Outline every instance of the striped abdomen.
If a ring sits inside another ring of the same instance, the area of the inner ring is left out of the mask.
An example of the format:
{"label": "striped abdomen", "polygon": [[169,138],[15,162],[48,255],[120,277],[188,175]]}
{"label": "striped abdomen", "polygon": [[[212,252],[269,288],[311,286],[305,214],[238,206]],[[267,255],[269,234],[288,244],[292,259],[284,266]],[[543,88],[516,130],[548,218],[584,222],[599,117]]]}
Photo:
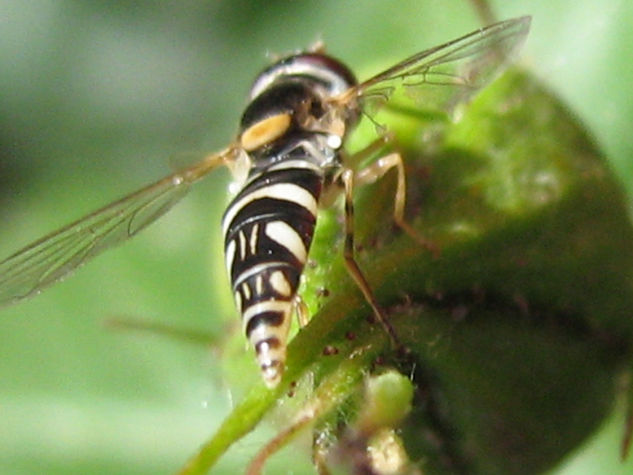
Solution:
{"label": "striped abdomen", "polygon": [[317,206],[323,182],[322,176],[317,168],[287,168],[275,171],[268,170],[249,181],[230,204],[223,218],[223,227],[225,238],[225,258],[237,306],[242,316],[245,334],[255,349],[264,380],[270,386],[276,385],[281,376],[285,361],[287,335],[294,306],[294,300],[313,236],[316,220]]}

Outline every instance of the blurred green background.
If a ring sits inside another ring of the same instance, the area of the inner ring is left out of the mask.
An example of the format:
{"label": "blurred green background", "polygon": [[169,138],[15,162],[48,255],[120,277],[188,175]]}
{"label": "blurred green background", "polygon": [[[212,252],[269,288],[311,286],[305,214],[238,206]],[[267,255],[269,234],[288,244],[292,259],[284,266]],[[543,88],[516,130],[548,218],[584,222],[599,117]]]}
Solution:
{"label": "blurred green background", "polygon": [[[312,2],[280,1],[100,2],[96,1],[0,1],[0,257],[44,234],[170,172],[170,159],[219,149],[233,137],[252,77],[267,63],[266,54],[290,52],[323,38],[331,53],[344,60],[363,78],[418,50],[455,38],[481,25],[470,4],[464,0],[330,1]],[[101,257],[43,295],[0,313],[0,474],[59,473],[173,473],[216,428],[257,371],[240,337],[222,264],[219,222],[226,201],[227,173],[222,170],[200,185],[169,215],[132,242]],[[529,0],[491,3],[499,20],[528,13],[535,17],[521,62],[550,86],[585,123],[629,192],[633,192],[632,85],[633,81],[633,4],[624,0]],[[101,324],[106,318],[122,315],[156,320],[212,332],[222,341],[230,338],[250,374],[234,376],[220,364],[218,351],[144,334],[111,331]],[[617,460],[623,411],[617,409],[605,429],[563,464],[558,474],[633,473],[633,461],[621,466]],[[265,431],[238,444],[214,473],[236,473],[266,435]],[[298,458],[295,451],[290,469],[288,456],[274,460],[270,473],[311,473],[308,455]]]}

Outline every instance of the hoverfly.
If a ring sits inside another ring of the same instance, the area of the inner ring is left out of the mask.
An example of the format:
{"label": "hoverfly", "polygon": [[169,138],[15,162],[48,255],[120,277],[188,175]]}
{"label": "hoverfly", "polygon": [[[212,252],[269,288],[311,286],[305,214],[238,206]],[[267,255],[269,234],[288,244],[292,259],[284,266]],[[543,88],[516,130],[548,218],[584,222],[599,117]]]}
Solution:
{"label": "hoverfly", "polygon": [[130,238],[163,215],[185,195],[190,186],[221,165],[229,167],[240,190],[226,209],[222,222],[225,239],[225,260],[238,310],[241,314],[245,333],[254,348],[264,381],[272,388],[279,382],[284,368],[287,336],[292,312],[305,312],[296,291],[309,253],[319,207],[326,204],[323,196],[343,192],[345,201],[345,261],[349,271],[379,320],[392,338],[396,337],[353,257],[353,184],[373,183],[395,167],[398,175],[394,212],[395,223],[415,238],[415,231],[404,221],[405,183],[404,165],[399,154],[392,153],[359,170],[353,169],[354,157],[346,156],[342,150],[345,140],[363,114],[370,116],[375,107],[384,104],[400,91],[422,103],[425,108],[450,111],[494,78],[508,63],[527,35],[531,17],[520,17],[491,25],[439,46],[422,51],[359,84],[347,66],[318,49],[285,57],[265,69],[255,79],[236,139],[224,149],[183,170],[165,177],[34,242],[0,262],[0,306],[12,304],[30,297],[63,278],[101,252]]}

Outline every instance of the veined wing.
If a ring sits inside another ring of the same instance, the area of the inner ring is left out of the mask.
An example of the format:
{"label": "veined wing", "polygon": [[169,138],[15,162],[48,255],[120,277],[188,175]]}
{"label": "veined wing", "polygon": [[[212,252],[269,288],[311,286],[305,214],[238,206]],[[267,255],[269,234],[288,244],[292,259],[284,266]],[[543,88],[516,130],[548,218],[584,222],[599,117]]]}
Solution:
{"label": "veined wing", "polygon": [[38,240],[22,249],[0,262],[0,307],[11,304],[35,295],[48,286],[60,280],[101,252],[130,238],[163,215],[187,193],[189,185],[206,175],[218,166],[232,162],[237,152],[236,147],[230,147],[219,153],[209,156],[197,163],[179,172],[170,175],[96,211]]}
{"label": "veined wing", "polygon": [[401,92],[428,112],[451,113],[456,105],[467,100],[481,88],[495,78],[510,62],[523,44],[530,27],[531,17],[525,16],[493,24],[442,45],[420,52],[350,89],[333,100],[351,107],[360,107],[371,117],[379,107]]}

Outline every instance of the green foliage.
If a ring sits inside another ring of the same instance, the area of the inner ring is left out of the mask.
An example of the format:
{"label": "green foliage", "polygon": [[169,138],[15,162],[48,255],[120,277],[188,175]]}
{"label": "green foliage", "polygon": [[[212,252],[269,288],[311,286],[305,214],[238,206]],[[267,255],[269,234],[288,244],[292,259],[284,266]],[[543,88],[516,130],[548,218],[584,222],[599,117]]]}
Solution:
{"label": "green foliage", "polygon": [[[595,430],[614,402],[616,376],[630,360],[631,324],[627,310],[633,306],[633,290],[630,285],[633,268],[633,234],[622,193],[581,126],[539,83],[524,73],[509,72],[470,105],[459,122],[441,131],[432,150],[417,135],[404,142],[410,193],[409,210],[417,230],[441,249],[438,257],[392,227],[391,206],[375,206],[392,202],[393,184],[388,181],[359,192],[357,217],[372,216],[360,241],[359,261],[380,301],[410,353],[405,356],[394,353],[380,327],[367,324],[372,313],[347,275],[340,259],[318,259],[331,252],[335,220],[326,221],[315,252],[317,267],[309,272],[305,295],[320,294],[322,308],[291,343],[286,379],[274,393],[283,399],[291,381],[316,382],[316,393],[304,403],[309,407],[316,400],[330,401],[326,409],[313,411],[314,421],[332,412],[346,414],[343,427],[363,423],[371,403],[362,398],[332,397],[361,391],[360,376],[374,373],[377,360],[410,376],[415,389],[412,413],[402,424],[402,441],[410,458],[428,473],[536,474],[552,467]],[[249,430],[273,402],[270,392],[257,388],[222,426]],[[349,435],[339,427],[330,445],[340,451]],[[231,442],[222,428],[213,441]],[[340,388],[322,393],[323,384]],[[351,422],[358,411],[361,422]],[[343,404],[338,410],[332,398]]]}
{"label": "green foliage", "polygon": [[[630,258],[624,251],[630,232],[622,228],[623,210],[618,190],[609,177],[570,184],[567,179],[584,175],[574,168],[567,175],[532,151],[532,140],[549,150],[560,148],[546,127],[564,127],[576,137],[562,142],[584,155],[587,130],[624,187],[632,190],[630,82],[631,7],[627,2],[495,2],[499,19],[532,13],[535,19],[522,59],[584,122],[556,120],[562,112],[518,115],[521,129],[498,121],[464,122],[449,130],[440,150],[419,141],[419,121],[396,125],[409,161],[409,215],[423,234],[442,244],[442,255],[435,262],[390,227],[391,179],[364,191],[370,206],[359,205],[360,261],[395,320],[421,342],[415,374],[409,362],[391,361],[382,330],[364,323],[364,302],[340,266],[339,224],[334,216],[324,218],[318,267],[305,290],[314,307],[323,309],[292,347],[294,374],[319,373],[320,387],[344,375],[354,376],[339,394],[343,421],[353,426],[362,395],[364,371],[377,358],[442,392],[437,396],[439,414],[450,404],[450,418],[434,418],[422,411],[416,391],[412,415],[436,430],[423,440],[405,422],[410,457],[431,463],[494,448],[500,454],[499,437],[515,450],[536,443],[525,455],[529,463],[549,466],[597,425],[613,400],[612,380],[627,352],[629,330],[627,282],[617,276]],[[480,24],[465,2],[396,1],[377,2],[279,2],[263,7],[247,1],[144,5],[59,2],[31,4],[4,2],[2,39],[0,195],[3,224],[0,256],[168,172],[167,157],[184,150],[215,150],[232,137],[251,76],[267,62],[263,53],[292,51],[319,38],[363,78],[410,53],[468,32]],[[258,386],[258,373],[241,335],[224,275],[218,225],[225,201],[226,176],[213,177],[153,229],[120,250],[110,252],[46,294],[1,314],[0,469],[3,473],[171,473],[218,427],[233,405],[259,399],[258,410],[275,399]],[[222,342],[214,351],[136,334],[112,333],[98,323],[121,314],[209,330]],[[496,161],[473,133],[503,135],[527,153],[518,169],[553,167],[559,180],[552,189],[546,180],[526,191],[516,184],[514,161]],[[616,412],[606,427],[611,430],[576,459],[576,473],[630,473],[631,465],[617,462],[622,417]],[[220,460],[213,473],[237,473],[272,434],[261,426]],[[311,473],[308,448],[293,448],[269,461],[270,473]],[[292,398],[281,397],[279,411],[288,418],[311,400],[308,381]],[[562,189],[565,197],[549,211],[529,204]],[[337,440],[335,413],[322,416],[321,433]],[[374,344],[344,371],[341,365],[357,346],[370,341]],[[541,412],[521,402],[532,397],[530,377],[543,383],[534,395]],[[382,278],[403,262],[409,264],[399,281]],[[314,296],[324,280],[331,271],[330,298]],[[218,375],[218,354],[233,359],[223,375]],[[489,469],[501,457],[477,458],[477,467]],[[335,344],[339,354],[324,357],[322,343]],[[511,413],[499,426],[489,425],[490,417]],[[523,425],[523,446],[510,437]],[[499,286],[494,294],[482,292],[482,284]],[[437,440],[454,440],[437,453]],[[408,315],[421,325],[407,327]],[[422,278],[423,291],[412,284]],[[536,116],[545,124],[534,128]],[[356,344],[344,336],[352,331]]]}

